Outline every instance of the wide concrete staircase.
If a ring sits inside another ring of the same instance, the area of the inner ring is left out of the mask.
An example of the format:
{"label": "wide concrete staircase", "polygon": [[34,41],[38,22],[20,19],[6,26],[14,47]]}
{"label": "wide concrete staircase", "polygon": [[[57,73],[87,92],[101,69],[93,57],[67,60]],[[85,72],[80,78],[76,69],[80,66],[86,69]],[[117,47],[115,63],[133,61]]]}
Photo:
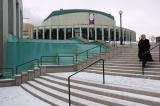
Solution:
{"label": "wide concrete staircase", "polygon": [[[71,104],[75,106],[160,106],[160,89],[159,91],[155,91],[147,88],[144,89],[143,87],[137,88],[131,86],[127,86],[107,82],[107,77],[106,79],[106,83],[104,84],[101,82],[89,79],[86,80],[86,76],[87,77],[94,75],[103,77],[102,76],[102,64],[99,63],[87,69],[83,72],[84,78],[82,77],[73,77],[71,80]],[[160,66],[158,60],[158,54],[157,50],[153,51],[153,56],[154,62],[147,63],[147,67],[145,69],[145,75],[142,75],[141,67],[141,63],[138,61],[137,54],[137,50],[136,45],[135,47],[124,49],[126,50],[121,52],[123,53],[108,59],[106,59],[105,64],[105,70],[106,78],[108,74],[109,75],[139,78],[141,78],[160,79]],[[45,75],[35,79],[31,81],[26,81],[28,82],[23,84],[20,86],[33,95],[46,102],[54,106],[65,106],[69,105],[68,102],[68,84],[67,79],[69,75],[73,74],[73,72],[68,72],[64,73],[48,73]]]}
{"label": "wide concrete staircase", "polygon": [[[152,62],[147,62],[146,67],[145,69],[144,67],[144,75],[142,75],[142,64],[143,63],[139,62],[138,55],[138,51],[137,46],[133,46],[132,48],[125,49],[122,53],[117,55],[110,59],[107,59],[104,64],[105,64],[105,73],[108,75],[122,76],[138,78],[144,78],[155,79],[160,80],[160,69],[159,54],[158,50],[160,49],[156,48],[151,51],[152,56],[154,61]],[[98,64],[91,67],[86,71],[92,73],[102,74],[102,65],[100,64]]]}

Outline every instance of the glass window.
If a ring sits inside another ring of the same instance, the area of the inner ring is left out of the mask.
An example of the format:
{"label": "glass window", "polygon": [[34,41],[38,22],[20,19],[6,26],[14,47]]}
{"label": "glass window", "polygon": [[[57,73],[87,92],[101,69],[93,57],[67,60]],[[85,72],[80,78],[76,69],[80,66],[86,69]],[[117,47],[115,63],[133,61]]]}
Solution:
{"label": "glass window", "polygon": [[89,28],[89,40],[95,40],[95,29],[93,28]]}
{"label": "glass window", "polygon": [[43,39],[43,31],[44,30],[40,29],[38,31],[38,39]]}
{"label": "glass window", "polygon": [[57,40],[57,29],[52,29],[51,34],[51,39],[53,40]]}
{"label": "glass window", "polygon": [[88,35],[87,31],[87,28],[82,28],[82,37],[86,39],[87,39],[87,33]]}
{"label": "glass window", "polygon": [[44,39],[49,39],[49,29],[45,29],[45,32]]}
{"label": "glass window", "polygon": [[100,28],[95,29],[97,30],[97,40],[102,40],[102,29]]}
{"label": "glass window", "polygon": [[36,30],[34,30],[33,33],[33,39],[36,39]]}
{"label": "glass window", "polygon": [[105,41],[109,41],[108,36],[108,29],[106,28],[104,28],[104,39]]}
{"label": "glass window", "polygon": [[80,28],[74,28],[74,38],[76,36],[80,36]]}
{"label": "glass window", "polygon": [[59,31],[59,40],[64,40],[64,28],[60,28]]}
{"label": "glass window", "polygon": [[66,28],[66,39],[72,38],[72,28]]}

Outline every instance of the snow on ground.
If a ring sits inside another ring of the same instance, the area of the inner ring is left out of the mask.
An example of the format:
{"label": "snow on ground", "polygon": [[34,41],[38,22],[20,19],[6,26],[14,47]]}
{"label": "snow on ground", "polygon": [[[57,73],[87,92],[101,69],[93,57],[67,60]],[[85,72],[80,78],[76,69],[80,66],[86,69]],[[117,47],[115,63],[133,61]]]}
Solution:
{"label": "snow on ground", "polygon": [[[154,92],[159,92],[160,94],[160,81],[158,80],[147,79],[139,78],[125,77],[119,76],[105,75],[105,80],[106,84],[109,83],[111,83],[115,85],[126,86],[141,90],[144,90]],[[89,80],[93,82],[93,81],[95,82],[102,83],[103,80],[102,77],[103,79],[102,75],[98,74],[90,73],[81,72],[75,75],[76,76],[71,77],[71,79],[73,78],[80,79]],[[51,74],[59,76],[63,77],[62,76],[67,78],[70,75],[74,73],[69,72],[71,73],[53,73],[55,74],[51,73]]]}
{"label": "snow on ground", "polygon": [[[0,90],[0,106],[50,106],[50,105],[33,96],[24,90],[20,87],[1,87]],[[158,80],[145,79],[139,78],[135,78],[125,77],[117,76],[105,75],[105,80],[106,84],[111,84],[120,86],[124,87],[123,86],[130,88],[130,87],[135,89],[144,90],[152,92],[159,92],[160,94],[160,81]],[[102,84],[102,75],[98,74],[90,73],[81,72],[76,75],[72,77],[71,76],[71,80],[73,78],[87,80],[93,82]],[[58,76],[67,78],[70,75],[74,73],[69,72],[67,73],[49,73]]]}
{"label": "snow on ground", "polygon": [[14,86],[16,87],[1,87],[0,90],[0,106],[52,106],[48,104],[33,96],[27,92],[25,91],[20,87]]}

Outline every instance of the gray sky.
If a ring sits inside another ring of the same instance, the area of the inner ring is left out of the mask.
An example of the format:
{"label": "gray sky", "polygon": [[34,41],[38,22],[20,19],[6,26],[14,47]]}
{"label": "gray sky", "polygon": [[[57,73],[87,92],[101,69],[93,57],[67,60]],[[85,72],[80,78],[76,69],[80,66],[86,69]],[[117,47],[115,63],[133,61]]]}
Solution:
{"label": "gray sky", "polygon": [[147,35],[148,36],[160,36],[160,20],[159,22],[160,16],[160,0],[22,0],[23,2],[24,14],[24,18],[31,18],[29,19],[24,19],[25,22],[30,22],[35,24],[36,25],[40,25],[42,22],[52,11],[62,9],[60,8],[67,9],[88,9],[102,11],[108,13],[109,13],[114,16],[116,21],[116,25],[119,26],[119,15],[118,11],[121,10],[123,11],[122,20],[122,26],[133,30],[136,31],[137,35],[137,39],[140,33],[141,34],[143,33]]}

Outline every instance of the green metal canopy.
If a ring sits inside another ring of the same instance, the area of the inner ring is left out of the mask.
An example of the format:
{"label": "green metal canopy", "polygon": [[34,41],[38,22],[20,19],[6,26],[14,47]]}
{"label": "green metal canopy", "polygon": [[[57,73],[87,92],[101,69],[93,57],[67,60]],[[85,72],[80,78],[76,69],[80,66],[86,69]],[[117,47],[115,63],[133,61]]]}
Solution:
{"label": "green metal canopy", "polygon": [[110,14],[103,12],[94,10],[82,9],[69,9],[65,10],[61,9],[59,10],[54,11],[43,21],[45,21],[51,17],[54,16],[59,16],[60,15],[73,13],[82,12],[95,13],[97,13],[108,17],[114,20],[114,17]]}

